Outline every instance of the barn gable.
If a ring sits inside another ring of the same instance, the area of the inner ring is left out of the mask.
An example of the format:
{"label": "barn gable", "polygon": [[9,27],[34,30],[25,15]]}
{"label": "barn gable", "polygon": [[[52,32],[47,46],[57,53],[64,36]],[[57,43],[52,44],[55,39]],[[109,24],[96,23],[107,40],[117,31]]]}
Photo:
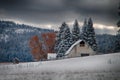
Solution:
{"label": "barn gable", "polygon": [[86,42],[82,40],[79,40],[75,42],[68,50],[65,54],[66,57],[76,57],[85,56],[94,55],[95,54],[95,50],[94,52],[93,50]]}

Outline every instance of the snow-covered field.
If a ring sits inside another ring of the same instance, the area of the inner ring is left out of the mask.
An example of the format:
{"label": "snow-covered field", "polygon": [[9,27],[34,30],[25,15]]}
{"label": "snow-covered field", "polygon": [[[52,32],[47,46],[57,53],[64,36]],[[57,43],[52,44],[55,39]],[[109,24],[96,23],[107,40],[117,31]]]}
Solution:
{"label": "snow-covered field", "polygon": [[112,53],[114,54],[99,55],[86,57],[82,57],[72,58],[60,60],[52,61],[34,62],[29,63],[11,64],[0,64],[0,80],[120,80],[120,53]]}

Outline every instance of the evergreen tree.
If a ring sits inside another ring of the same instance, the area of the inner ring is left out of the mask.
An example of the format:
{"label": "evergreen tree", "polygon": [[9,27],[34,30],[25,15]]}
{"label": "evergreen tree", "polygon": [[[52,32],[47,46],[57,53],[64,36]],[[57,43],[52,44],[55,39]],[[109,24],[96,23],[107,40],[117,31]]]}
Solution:
{"label": "evergreen tree", "polygon": [[65,53],[70,47],[73,43],[72,38],[70,31],[70,30],[67,24],[66,23],[62,33],[61,34],[61,41],[58,45],[57,57],[61,57],[64,56]]}
{"label": "evergreen tree", "polygon": [[82,30],[81,37],[83,40],[87,41],[88,34],[87,33],[87,20],[85,19]]}
{"label": "evergreen tree", "polygon": [[[120,17],[120,2],[119,5],[118,10],[118,14]],[[117,26],[120,27],[120,18],[119,16],[119,21],[117,22]]]}
{"label": "evergreen tree", "polygon": [[66,23],[64,21],[63,23],[59,29],[58,33],[57,34],[56,41],[54,49],[57,54],[59,47],[60,46],[58,46],[62,40],[62,36],[64,36],[62,34],[66,25]]}
{"label": "evergreen tree", "polygon": [[69,49],[69,45],[67,44],[69,44],[67,40],[64,39],[64,41],[63,39],[59,45],[58,44],[59,48],[59,49],[57,53],[57,57],[63,57],[64,56],[66,51]]}
{"label": "evergreen tree", "polygon": [[93,23],[91,18],[90,17],[87,24],[87,22],[85,18],[84,24],[82,30],[82,39],[86,41],[91,47],[95,52],[97,49],[97,45],[96,41],[95,32],[93,27]]}
{"label": "evergreen tree", "polygon": [[79,25],[77,20],[75,20],[75,22],[73,26],[72,33],[73,42],[75,42],[80,39],[80,30]]}
{"label": "evergreen tree", "polygon": [[72,36],[72,35],[70,31],[70,29],[67,24],[66,26],[62,35],[63,35],[63,39],[68,41],[69,48],[73,43]]}
{"label": "evergreen tree", "polygon": [[116,40],[115,43],[116,41],[115,46],[116,46],[115,50],[116,52],[120,52],[120,2],[119,5],[118,10],[119,20],[117,24],[118,28],[119,28],[118,33],[116,36]]}
{"label": "evergreen tree", "polygon": [[91,18],[89,18],[88,23],[87,29],[88,39],[87,37],[88,40],[87,41],[90,46],[91,46],[94,51],[98,50],[97,49],[97,46],[95,33],[93,26],[93,23]]}

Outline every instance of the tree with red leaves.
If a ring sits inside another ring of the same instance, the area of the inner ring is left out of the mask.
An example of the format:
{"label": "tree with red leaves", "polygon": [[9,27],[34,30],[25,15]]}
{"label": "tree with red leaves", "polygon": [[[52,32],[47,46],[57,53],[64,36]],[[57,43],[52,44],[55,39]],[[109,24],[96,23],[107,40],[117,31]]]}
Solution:
{"label": "tree with red leaves", "polygon": [[39,41],[39,37],[37,36],[33,36],[30,40],[29,45],[31,49],[31,52],[35,60],[35,61],[44,60],[42,59],[47,59],[47,55],[43,49],[42,47],[42,43]]}

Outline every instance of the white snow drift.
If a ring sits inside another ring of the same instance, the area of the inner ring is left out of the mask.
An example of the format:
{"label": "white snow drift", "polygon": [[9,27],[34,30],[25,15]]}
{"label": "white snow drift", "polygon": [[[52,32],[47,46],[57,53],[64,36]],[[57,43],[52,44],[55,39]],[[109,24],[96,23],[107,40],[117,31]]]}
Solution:
{"label": "white snow drift", "polygon": [[119,80],[120,78],[120,53],[116,53],[112,54],[100,55],[85,57],[72,58],[60,60],[49,61],[35,62],[25,63],[4,65],[0,64],[0,80]]}

